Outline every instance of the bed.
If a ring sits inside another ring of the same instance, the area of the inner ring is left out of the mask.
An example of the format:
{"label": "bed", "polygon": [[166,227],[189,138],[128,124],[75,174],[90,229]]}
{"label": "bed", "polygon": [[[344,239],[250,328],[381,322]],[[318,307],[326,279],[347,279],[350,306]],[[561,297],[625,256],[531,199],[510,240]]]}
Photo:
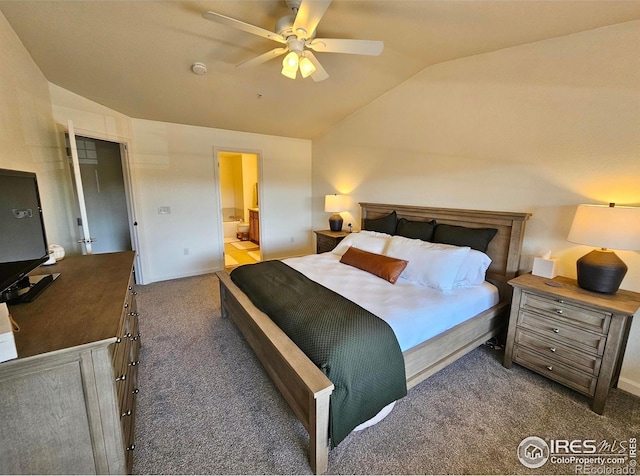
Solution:
{"label": "bed", "polygon": [[[485,277],[497,290],[497,304],[417,345],[405,344],[402,354],[404,361],[407,390],[414,386],[483,343],[502,332],[506,325],[511,295],[507,281],[517,275],[525,226],[530,214],[369,203],[360,203],[362,228],[386,217],[393,213],[396,219],[412,223],[435,221],[439,224],[478,229],[497,229],[485,252],[492,260]],[[232,280],[225,270],[217,273],[219,279],[222,316],[230,318],[241,332],[269,375],[309,434],[309,459],[311,470],[317,474],[326,473],[328,465],[328,451],[330,398],[335,386],[325,375],[266,314],[259,310]]]}

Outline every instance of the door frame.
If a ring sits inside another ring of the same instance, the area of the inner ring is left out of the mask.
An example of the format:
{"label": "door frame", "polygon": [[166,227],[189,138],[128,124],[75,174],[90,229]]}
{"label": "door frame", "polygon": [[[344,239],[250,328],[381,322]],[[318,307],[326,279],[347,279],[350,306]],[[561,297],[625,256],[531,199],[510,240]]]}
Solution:
{"label": "door frame", "polygon": [[[75,137],[84,137],[114,143],[119,145],[125,193],[125,198],[127,206],[127,217],[129,224],[129,230],[132,249],[135,251],[135,273],[136,283],[140,284],[144,284],[142,262],[141,261],[138,230],[138,225],[136,217],[136,209],[133,190],[133,180],[130,167],[129,142],[126,138],[101,133],[80,128],[73,125],[73,130]],[[66,164],[69,170],[72,181],[74,173],[67,159]],[[63,134],[69,134],[69,129],[66,125],[63,128]],[[73,193],[78,193],[72,182],[70,185]],[[67,157],[66,150],[66,141],[63,142],[65,150],[65,157]]]}
{"label": "door frame", "polygon": [[264,201],[263,197],[264,193],[263,180],[263,154],[262,150],[256,149],[248,149],[236,147],[228,147],[214,146],[213,150],[214,170],[214,178],[217,190],[217,209],[218,211],[216,221],[219,232],[219,253],[218,255],[222,265],[221,269],[225,269],[224,252],[224,229],[222,213],[222,192],[220,172],[219,154],[224,152],[242,154],[251,154],[256,155],[257,159],[258,179],[258,204],[260,212],[259,228],[260,242],[260,256],[264,262],[265,256],[265,249],[266,249],[264,237],[262,232],[264,220],[267,217],[263,215],[264,207]]}

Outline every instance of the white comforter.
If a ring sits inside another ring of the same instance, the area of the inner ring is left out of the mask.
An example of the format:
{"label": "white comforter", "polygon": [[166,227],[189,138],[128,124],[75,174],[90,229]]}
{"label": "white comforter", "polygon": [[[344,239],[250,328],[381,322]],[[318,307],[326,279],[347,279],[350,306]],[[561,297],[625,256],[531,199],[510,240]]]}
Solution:
{"label": "white comforter", "polygon": [[340,255],[327,253],[284,259],[283,262],[320,284],[342,295],[387,322],[394,331],[403,352],[451,328],[498,303],[499,298],[497,288],[486,282],[477,287],[455,289],[452,294],[446,294],[431,288],[417,285],[402,279],[393,284],[362,270],[340,263]]}

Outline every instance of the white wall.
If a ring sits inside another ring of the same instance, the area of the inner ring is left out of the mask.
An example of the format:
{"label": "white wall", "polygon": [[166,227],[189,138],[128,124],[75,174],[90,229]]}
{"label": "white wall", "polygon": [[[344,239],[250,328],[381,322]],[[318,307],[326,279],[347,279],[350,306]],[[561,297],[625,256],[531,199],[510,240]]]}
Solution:
{"label": "white wall", "polygon": [[68,249],[72,247],[74,230],[71,220],[71,190],[66,184],[67,172],[63,147],[63,137],[58,136],[51,110],[48,82],[0,12],[0,62],[2,69],[0,76],[0,168],[35,172],[37,176],[48,242],[59,244]]}
{"label": "white wall", "polygon": [[[214,167],[216,150],[249,150],[261,155],[262,176],[261,200],[262,254],[265,259],[308,253],[312,250],[311,225],[311,141],[151,121],[130,118],[51,84],[51,97],[55,119],[62,129],[70,118],[78,134],[129,144],[129,160],[138,233],[138,251],[144,284],[148,283],[211,272],[223,268],[222,254],[223,248],[217,171]],[[159,206],[170,206],[171,214],[158,214]]]}
{"label": "white wall", "polygon": [[[260,206],[262,231],[261,246],[264,259],[308,253],[312,247],[310,232],[311,224],[311,141],[133,119],[133,145],[132,158],[138,201],[138,217],[144,241],[140,247],[147,252],[143,260],[149,273],[148,280],[154,281],[209,272],[224,267],[221,259],[223,246],[220,216],[220,204],[214,150],[250,150],[260,155],[262,184]],[[171,206],[171,215],[158,215],[158,206]],[[184,248],[189,248],[189,255],[184,254]]]}
{"label": "white wall", "polygon": [[[359,224],[358,201],[531,212],[533,216],[527,226],[521,268],[530,271],[533,257],[549,249],[560,259],[560,274],[575,277],[575,260],[591,249],[565,241],[577,203],[609,203],[640,206],[640,57],[637,46],[640,42],[640,22],[636,21],[432,66],[369,105],[314,142],[313,163],[314,227],[326,227],[327,214],[323,212],[322,197],[328,193],[349,193],[353,205],[344,220]],[[640,396],[640,316],[635,318],[623,366],[620,386]],[[640,292],[640,252],[623,250],[618,254],[630,267],[621,288]]]}

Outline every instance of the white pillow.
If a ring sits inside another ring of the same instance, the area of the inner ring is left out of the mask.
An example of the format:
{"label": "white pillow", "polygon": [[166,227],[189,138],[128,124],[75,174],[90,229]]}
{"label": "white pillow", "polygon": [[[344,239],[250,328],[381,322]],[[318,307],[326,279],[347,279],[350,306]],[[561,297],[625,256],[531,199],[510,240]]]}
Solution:
{"label": "white pillow", "polygon": [[463,261],[470,251],[470,247],[453,247],[449,245],[436,244],[416,239],[411,239],[394,235],[389,241],[388,247],[385,253],[388,256],[408,261],[407,266],[401,275],[401,278],[448,293],[452,291],[456,277],[461,267]]}
{"label": "white pillow", "polygon": [[480,286],[485,280],[486,276],[486,272],[492,261],[491,258],[481,251],[471,249],[463,261],[461,266],[454,281],[454,288],[460,288]]}
{"label": "white pillow", "polygon": [[383,254],[387,246],[391,236],[383,233],[364,231],[356,233],[351,233],[342,240],[332,251],[333,253],[341,256],[346,252],[348,248],[352,246],[359,249],[373,253],[379,254]]}

